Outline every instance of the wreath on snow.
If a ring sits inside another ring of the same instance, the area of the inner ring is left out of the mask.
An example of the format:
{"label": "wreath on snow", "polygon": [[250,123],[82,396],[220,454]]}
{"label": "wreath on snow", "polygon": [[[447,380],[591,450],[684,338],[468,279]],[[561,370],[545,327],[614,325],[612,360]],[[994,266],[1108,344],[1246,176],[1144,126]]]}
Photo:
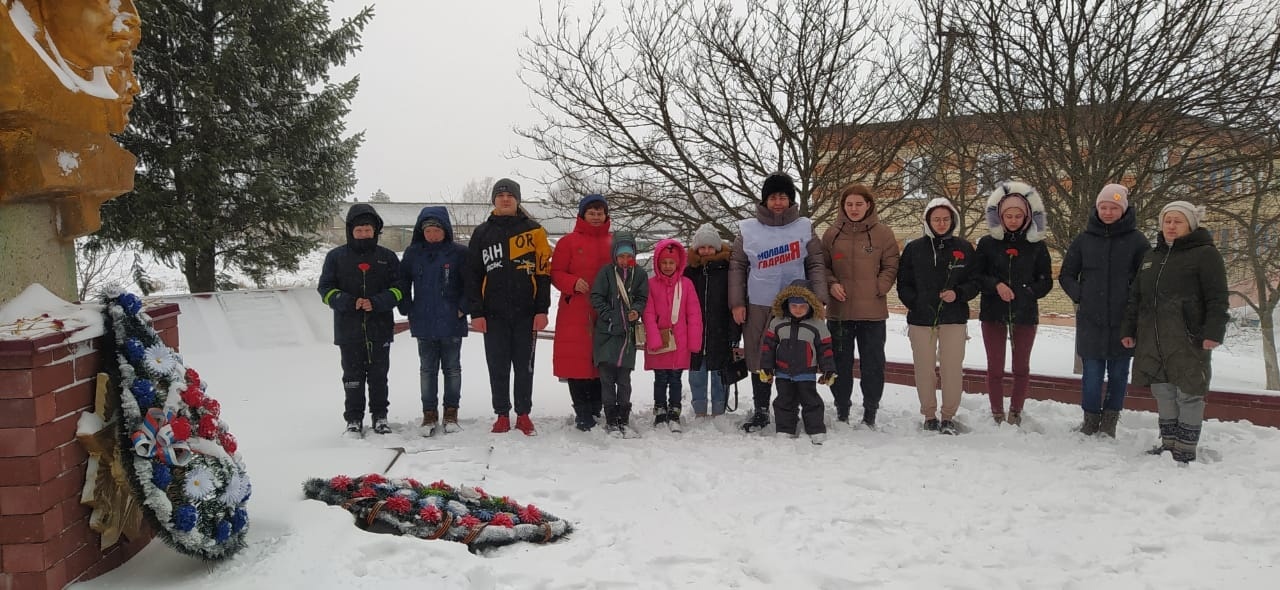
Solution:
{"label": "wreath on snow", "polygon": [[205,394],[207,385],[194,370],[185,367],[181,356],[165,345],[152,327],[139,298],[128,292],[108,296],[104,302],[107,333],[103,353],[104,363],[120,400],[122,463],[147,518],[163,541],[182,553],[208,560],[224,559],[243,549],[248,526],[247,502],[251,493],[250,481],[234,437],[220,417],[220,402]]}
{"label": "wreath on snow", "polygon": [[562,538],[573,529],[569,523],[530,504],[522,506],[509,498],[492,496],[479,487],[452,486],[440,480],[427,486],[412,478],[388,479],[375,473],[353,478],[341,474],[328,479],[314,478],[304,482],[305,497],[341,507],[352,513],[359,528],[373,532],[410,536],[430,540],[441,539],[464,543],[473,553],[522,541],[543,544]]}

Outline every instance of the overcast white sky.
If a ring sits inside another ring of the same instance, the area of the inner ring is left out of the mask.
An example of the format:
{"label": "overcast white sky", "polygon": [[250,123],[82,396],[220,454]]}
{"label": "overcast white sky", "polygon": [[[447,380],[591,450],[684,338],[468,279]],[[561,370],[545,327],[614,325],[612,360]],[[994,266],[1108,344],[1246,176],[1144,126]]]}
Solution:
{"label": "overcast white sky", "polygon": [[[542,186],[531,181],[548,169],[537,161],[508,158],[518,145],[527,148],[513,130],[514,125],[526,126],[539,120],[530,103],[530,95],[518,78],[520,66],[518,51],[525,43],[524,32],[537,29],[539,0],[430,1],[410,0],[336,0],[330,4],[330,14],[335,23],[358,12],[361,7],[373,4],[375,15],[363,35],[364,48],[343,67],[333,71],[333,80],[345,80],[358,73],[362,82],[347,119],[348,129],[367,133],[355,166],[358,179],[353,195],[365,201],[379,187],[395,201],[418,201],[454,198],[471,179],[510,176],[521,182],[525,198],[539,198],[546,194]],[[577,3],[584,12],[589,10],[585,1]]]}

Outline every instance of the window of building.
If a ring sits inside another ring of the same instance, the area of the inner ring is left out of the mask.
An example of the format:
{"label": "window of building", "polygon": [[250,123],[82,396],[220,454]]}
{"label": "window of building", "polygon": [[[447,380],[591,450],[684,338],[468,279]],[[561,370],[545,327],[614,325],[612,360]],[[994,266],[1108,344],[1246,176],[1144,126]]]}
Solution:
{"label": "window of building", "polygon": [[981,194],[989,190],[999,182],[1010,179],[1013,173],[1013,155],[1006,153],[989,153],[980,155],[976,172],[978,184],[977,191]]}
{"label": "window of building", "polygon": [[928,197],[928,187],[934,174],[934,165],[932,159],[925,156],[920,156],[907,161],[904,165],[903,172],[902,186],[904,198],[923,199]]}

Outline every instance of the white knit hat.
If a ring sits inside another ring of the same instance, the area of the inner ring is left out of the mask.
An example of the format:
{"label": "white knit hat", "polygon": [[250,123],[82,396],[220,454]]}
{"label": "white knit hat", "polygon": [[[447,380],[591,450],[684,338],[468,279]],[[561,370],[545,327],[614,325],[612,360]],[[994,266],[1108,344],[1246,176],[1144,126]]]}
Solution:
{"label": "white knit hat", "polygon": [[695,250],[702,246],[709,246],[719,250],[723,242],[721,237],[715,227],[710,223],[703,223],[696,231],[692,240],[690,249]]}
{"label": "white knit hat", "polygon": [[1183,214],[1187,220],[1191,231],[1197,230],[1200,222],[1203,218],[1205,213],[1204,207],[1195,205],[1186,201],[1174,201],[1164,206],[1161,210],[1159,218],[1162,223],[1167,212],[1172,211],[1177,211]]}

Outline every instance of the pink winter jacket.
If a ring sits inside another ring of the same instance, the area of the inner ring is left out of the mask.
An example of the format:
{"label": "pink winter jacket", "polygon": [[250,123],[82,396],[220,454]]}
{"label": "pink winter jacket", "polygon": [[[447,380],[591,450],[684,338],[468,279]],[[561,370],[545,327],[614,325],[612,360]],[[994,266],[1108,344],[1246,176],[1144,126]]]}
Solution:
{"label": "pink winter jacket", "polygon": [[[687,263],[687,252],[678,240],[664,238],[655,245],[653,259],[654,272],[649,280],[649,297],[643,315],[643,319],[646,335],[645,370],[672,369],[689,370],[692,353],[701,352],[703,331],[700,305],[695,288],[690,280],[682,275]],[[661,329],[673,328],[671,321],[672,307],[677,283],[681,285],[681,308],[673,331],[677,345],[676,351],[654,355],[651,351],[662,347]],[[677,268],[672,276],[664,276],[658,267],[659,254],[669,246],[677,253]]]}

